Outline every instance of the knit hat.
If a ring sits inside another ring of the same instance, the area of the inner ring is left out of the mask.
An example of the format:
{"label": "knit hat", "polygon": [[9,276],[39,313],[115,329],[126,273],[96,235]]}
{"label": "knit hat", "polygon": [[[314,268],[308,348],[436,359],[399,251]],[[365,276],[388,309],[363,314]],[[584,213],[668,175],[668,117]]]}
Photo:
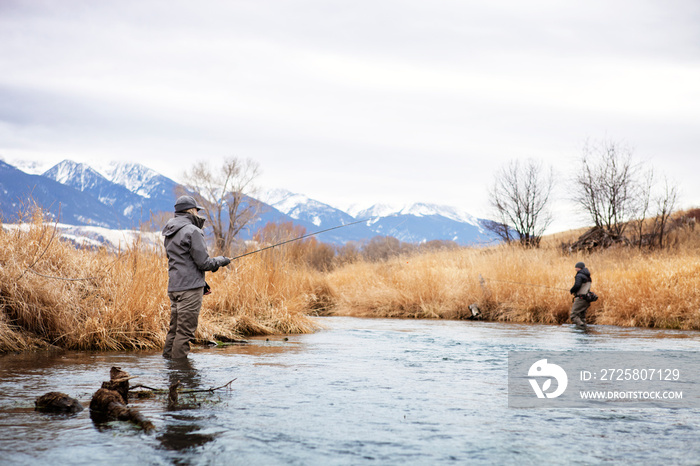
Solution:
{"label": "knit hat", "polygon": [[579,262],[575,264],[575,268],[579,268],[581,269],[585,268],[585,264],[583,262]]}
{"label": "knit hat", "polygon": [[196,202],[192,196],[183,195],[178,198],[174,206],[176,212],[184,212],[192,208],[196,208],[197,210],[201,210],[204,208],[196,204]]}

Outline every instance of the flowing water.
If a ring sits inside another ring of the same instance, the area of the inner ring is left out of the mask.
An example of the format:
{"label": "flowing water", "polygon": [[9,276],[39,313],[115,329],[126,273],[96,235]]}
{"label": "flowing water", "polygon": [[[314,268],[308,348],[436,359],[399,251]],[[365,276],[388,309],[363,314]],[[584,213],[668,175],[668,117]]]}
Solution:
{"label": "flowing water", "polygon": [[[0,464],[156,464],[427,464],[687,464],[700,464],[700,409],[517,409],[508,407],[508,350],[677,350],[694,351],[700,349],[700,333],[597,326],[593,332],[582,333],[567,326],[521,325],[477,322],[335,318],[318,318],[324,329],[312,334],[249,340],[249,345],[194,349],[185,365],[163,360],[157,352],[54,352],[0,356]],[[130,382],[163,389],[179,379],[186,388],[216,388],[234,379],[231,388],[181,397],[184,405],[170,409],[164,396],[130,402],[156,425],[156,432],[145,433],[125,422],[93,423],[87,405],[114,365],[137,377]],[[34,399],[50,391],[61,391],[79,399],[87,409],[71,416],[34,412]]]}

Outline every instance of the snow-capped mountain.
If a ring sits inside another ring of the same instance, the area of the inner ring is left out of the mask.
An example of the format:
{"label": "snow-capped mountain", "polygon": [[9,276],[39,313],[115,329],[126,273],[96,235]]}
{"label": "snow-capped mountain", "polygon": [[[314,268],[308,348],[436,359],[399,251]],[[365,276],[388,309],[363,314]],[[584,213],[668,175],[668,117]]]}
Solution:
{"label": "snow-capped mountain", "polygon": [[35,175],[41,175],[53,165],[49,162],[42,162],[24,159],[25,158],[11,158],[0,154],[0,160],[13,167],[20,170],[26,174]]}
{"label": "snow-capped mountain", "polygon": [[43,176],[48,177],[60,183],[72,186],[81,191],[92,188],[101,183],[104,177],[87,165],[82,163],[77,163],[69,160],[65,160],[43,173]]}
{"label": "snow-capped mountain", "polygon": [[18,220],[18,215],[26,213],[26,209],[35,203],[42,207],[52,217],[66,223],[76,225],[91,225],[109,228],[122,228],[130,222],[112,207],[102,203],[94,197],[47,177],[26,173],[0,160],[0,214],[4,222],[14,222]]}
{"label": "snow-capped mountain", "polygon": [[[357,219],[349,214],[327,204],[311,199],[304,195],[290,192],[284,189],[275,189],[265,193],[261,200],[274,208],[305,225],[309,233],[355,222]],[[358,241],[373,236],[373,231],[364,224],[356,224],[343,229],[339,229],[319,235],[319,240],[334,243],[344,243],[350,240]]]}
{"label": "snow-capped mountain", "polygon": [[319,230],[356,221],[365,219],[366,223],[324,235],[335,236],[334,240],[323,239],[330,242],[344,242],[371,238],[373,236],[392,236],[404,242],[420,243],[435,240],[451,240],[460,244],[489,243],[494,239],[482,226],[479,220],[463,210],[450,206],[423,203],[419,203],[403,206],[393,206],[386,204],[378,204],[366,209],[355,209],[352,215],[303,195],[280,189],[266,193],[265,201],[296,220],[312,223]]}
{"label": "snow-capped mountain", "polygon": [[451,206],[423,203],[415,203],[398,207],[385,204],[377,204],[367,209],[361,210],[357,210],[354,216],[358,218],[374,218],[401,215],[408,215],[418,217],[424,217],[438,215],[457,222],[470,224],[481,228],[479,220],[472,215],[461,209]]}
{"label": "snow-capped mountain", "polygon": [[113,208],[118,213],[131,220],[128,225],[123,225],[123,229],[130,227],[135,223],[149,220],[151,210],[145,204],[143,197],[118,184],[113,183],[88,165],[65,160],[46,171],[43,176],[90,195],[102,203]]}
{"label": "snow-capped mountain", "polygon": [[281,189],[276,189],[267,192],[261,200],[283,212],[295,219],[307,221],[318,227],[323,223],[322,217],[324,217],[330,213],[340,212],[340,214],[349,217],[350,216],[327,205],[311,199],[304,195],[293,193],[287,190]]}
{"label": "snow-capped mountain", "polygon": [[375,220],[381,217],[388,216],[398,213],[406,207],[402,206],[379,203],[367,208],[364,208],[356,205],[349,211],[352,216],[356,218],[362,218],[373,219]]}
{"label": "snow-capped mountain", "polygon": [[[91,225],[115,229],[136,228],[153,215],[172,212],[176,194],[176,182],[140,164],[112,164],[99,171],[88,165],[66,160],[45,171],[41,176],[26,173],[7,163],[0,162],[0,209],[5,221],[12,221],[20,207],[32,198],[64,223],[75,225]],[[288,222],[303,226],[309,234],[332,228],[316,237],[321,241],[336,244],[367,240],[375,236],[392,236],[404,242],[418,243],[436,240],[450,240],[462,245],[490,243],[494,241],[493,235],[483,229],[480,220],[461,210],[450,206],[420,203],[403,206],[376,205],[365,209],[354,207],[348,212],[300,194],[281,189],[267,191],[258,201],[263,205],[259,219],[240,235],[241,239],[250,239],[256,230],[271,222],[277,223]],[[342,228],[334,227],[352,224]]]}
{"label": "snow-capped mountain", "polygon": [[495,237],[483,228],[480,221],[463,210],[450,206],[422,203],[416,203],[407,206],[397,207],[384,204],[377,204],[367,209],[358,211],[356,215],[359,218],[367,218],[369,227],[378,235],[394,237],[404,242],[419,243],[435,240],[450,240],[462,245],[477,244],[488,244],[494,242]]}
{"label": "snow-capped mountain", "polygon": [[178,185],[176,182],[143,165],[134,163],[118,163],[112,162],[106,169],[107,178],[112,182],[122,186],[134,193],[147,199],[159,200],[160,201],[165,200],[169,203],[172,203],[172,198]]}

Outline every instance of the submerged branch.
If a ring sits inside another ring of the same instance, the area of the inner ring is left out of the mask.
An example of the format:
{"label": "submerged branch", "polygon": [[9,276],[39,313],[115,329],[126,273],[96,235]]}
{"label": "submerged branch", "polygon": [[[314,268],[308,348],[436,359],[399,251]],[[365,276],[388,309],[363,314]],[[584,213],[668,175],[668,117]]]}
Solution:
{"label": "submerged branch", "polygon": [[[238,379],[236,377],[224,385],[217,387],[213,387],[206,389],[190,389],[178,390],[178,393],[183,394],[212,392],[226,388],[230,389],[232,382]],[[162,389],[150,387],[145,385],[139,384],[140,385],[135,385],[130,388],[130,391],[141,388],[160,394],[169,394],[171,389]]]}

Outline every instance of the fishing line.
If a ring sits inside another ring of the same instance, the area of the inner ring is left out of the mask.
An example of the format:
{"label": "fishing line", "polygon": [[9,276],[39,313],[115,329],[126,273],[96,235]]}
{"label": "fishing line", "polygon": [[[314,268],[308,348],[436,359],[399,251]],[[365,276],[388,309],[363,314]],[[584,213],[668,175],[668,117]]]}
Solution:
{"label": "fishing line", "polygon": [[[68,278],[48,275],[37,272],[33,268],[42,258],[47,252],[55,238],[58,230],[57,226],[60,218],[60,203],[59,206],[59,212],[53,227],[51,236],[46,246],[40,255],[34,259],[34,260],[14,281],[19,281],[28,271],[36,275],[46,278],[67,281],[84,281],[93,280],[99,278],[98,276],[75,278]],[[124,255],[120,255],[109,267],[106,267],[102,270],[106,270],[114,266]],[[44,237],[46,230],[44,230],[37,244],[37,252]]]}
{"label": "fishing line", "polygon": [[322,233],[342,228],[356,224],[361,223],[368,221],[368,219],[364,219],[353,222],[347,224],[341,225],[326,229],[303,235],[299,237],[291,239],[275,244],[253,251],[237,256],[230,258],[231,261],[250,255],[258,253],[272,248],[293,242]]}
{"label": "fishing line", "polygon": [[[398,228],[406,222],[409,218],[407,215],[406,218],[398,224],[392,228],[386,236],[386,242],[388,245],[388,240],[392,233],[396,231],[397,231]],[[397,252],[392,250],[393,253]]]}
{"label": "fishing line", "polygon": [[[257,253],[279,246],[326,232],[342,228],[367,221],[367,218],[346,224],[333,227],[304,235],[253,251],[231,258],[229,259],[233,260]],[[67,278],[47,275],[37,272],[31,268],[41,259],[48,249],[55,236],[57,229],[54,225],[54,230],[51,238],[48,244],[40,256],[28,267],[27,267],[17,279],[18,280],[24,276],[28,272],[32,273],[45,278],[69,281],[81,281],[92,280],[98,278],[97,276],[92,277],[72,278]],[[115,263],[121,259],[120,256],[114,263]]]}
{"label": "fishing line", "polygon": [[548,286],[546,285],[536,284],[521,282],[506,280],[502,280],[487,278],[482,277],[484,280],[489,281],[505,283],[521,285],[526,286],[533,286],[546,288],[561,291],[570,291],[567,289],[561,288]]}
{"label": "fishing line", "polygon": [[[36,263],[36,262],[26,269],[18,279],[28,272],[30,272],[36,275],[46,278],[67,281],[82,281],[95,280],[101,277],[99,275],[89,277],[73,278],[68,278],[48,275],[40,273],[32,269]],[[126,255],[120,253],[116,259],[107,267],[103,268],[102,271],[105,272],[110,269]]]}
{"label": "fishing line", "polygon": [[[25,275],[27,271],[31,271],[35,273],[32,269],[44,255],[48,250],[54,239],[57,231],[57,227],[60,216],[60,203],[59,206],[59,213],[57,216],[56,221],[54,225],[51,237],[48,242],[42,253],[37,257],[34,260],[15,280],[16,282],[20,279]],[[37,243],[37,247],[33,255],[37,252],[47,230],[44,229],[38,242]]]}
{"label": "fishing line", "polygon": [[94,277],[72,278],[67,278],[47,275],[37,272],[31,269],[26,269],[25,274],[27,271],[37,275],[45,278],[61,280],[68,281],[85,281],[100,278],[96,276]]}

